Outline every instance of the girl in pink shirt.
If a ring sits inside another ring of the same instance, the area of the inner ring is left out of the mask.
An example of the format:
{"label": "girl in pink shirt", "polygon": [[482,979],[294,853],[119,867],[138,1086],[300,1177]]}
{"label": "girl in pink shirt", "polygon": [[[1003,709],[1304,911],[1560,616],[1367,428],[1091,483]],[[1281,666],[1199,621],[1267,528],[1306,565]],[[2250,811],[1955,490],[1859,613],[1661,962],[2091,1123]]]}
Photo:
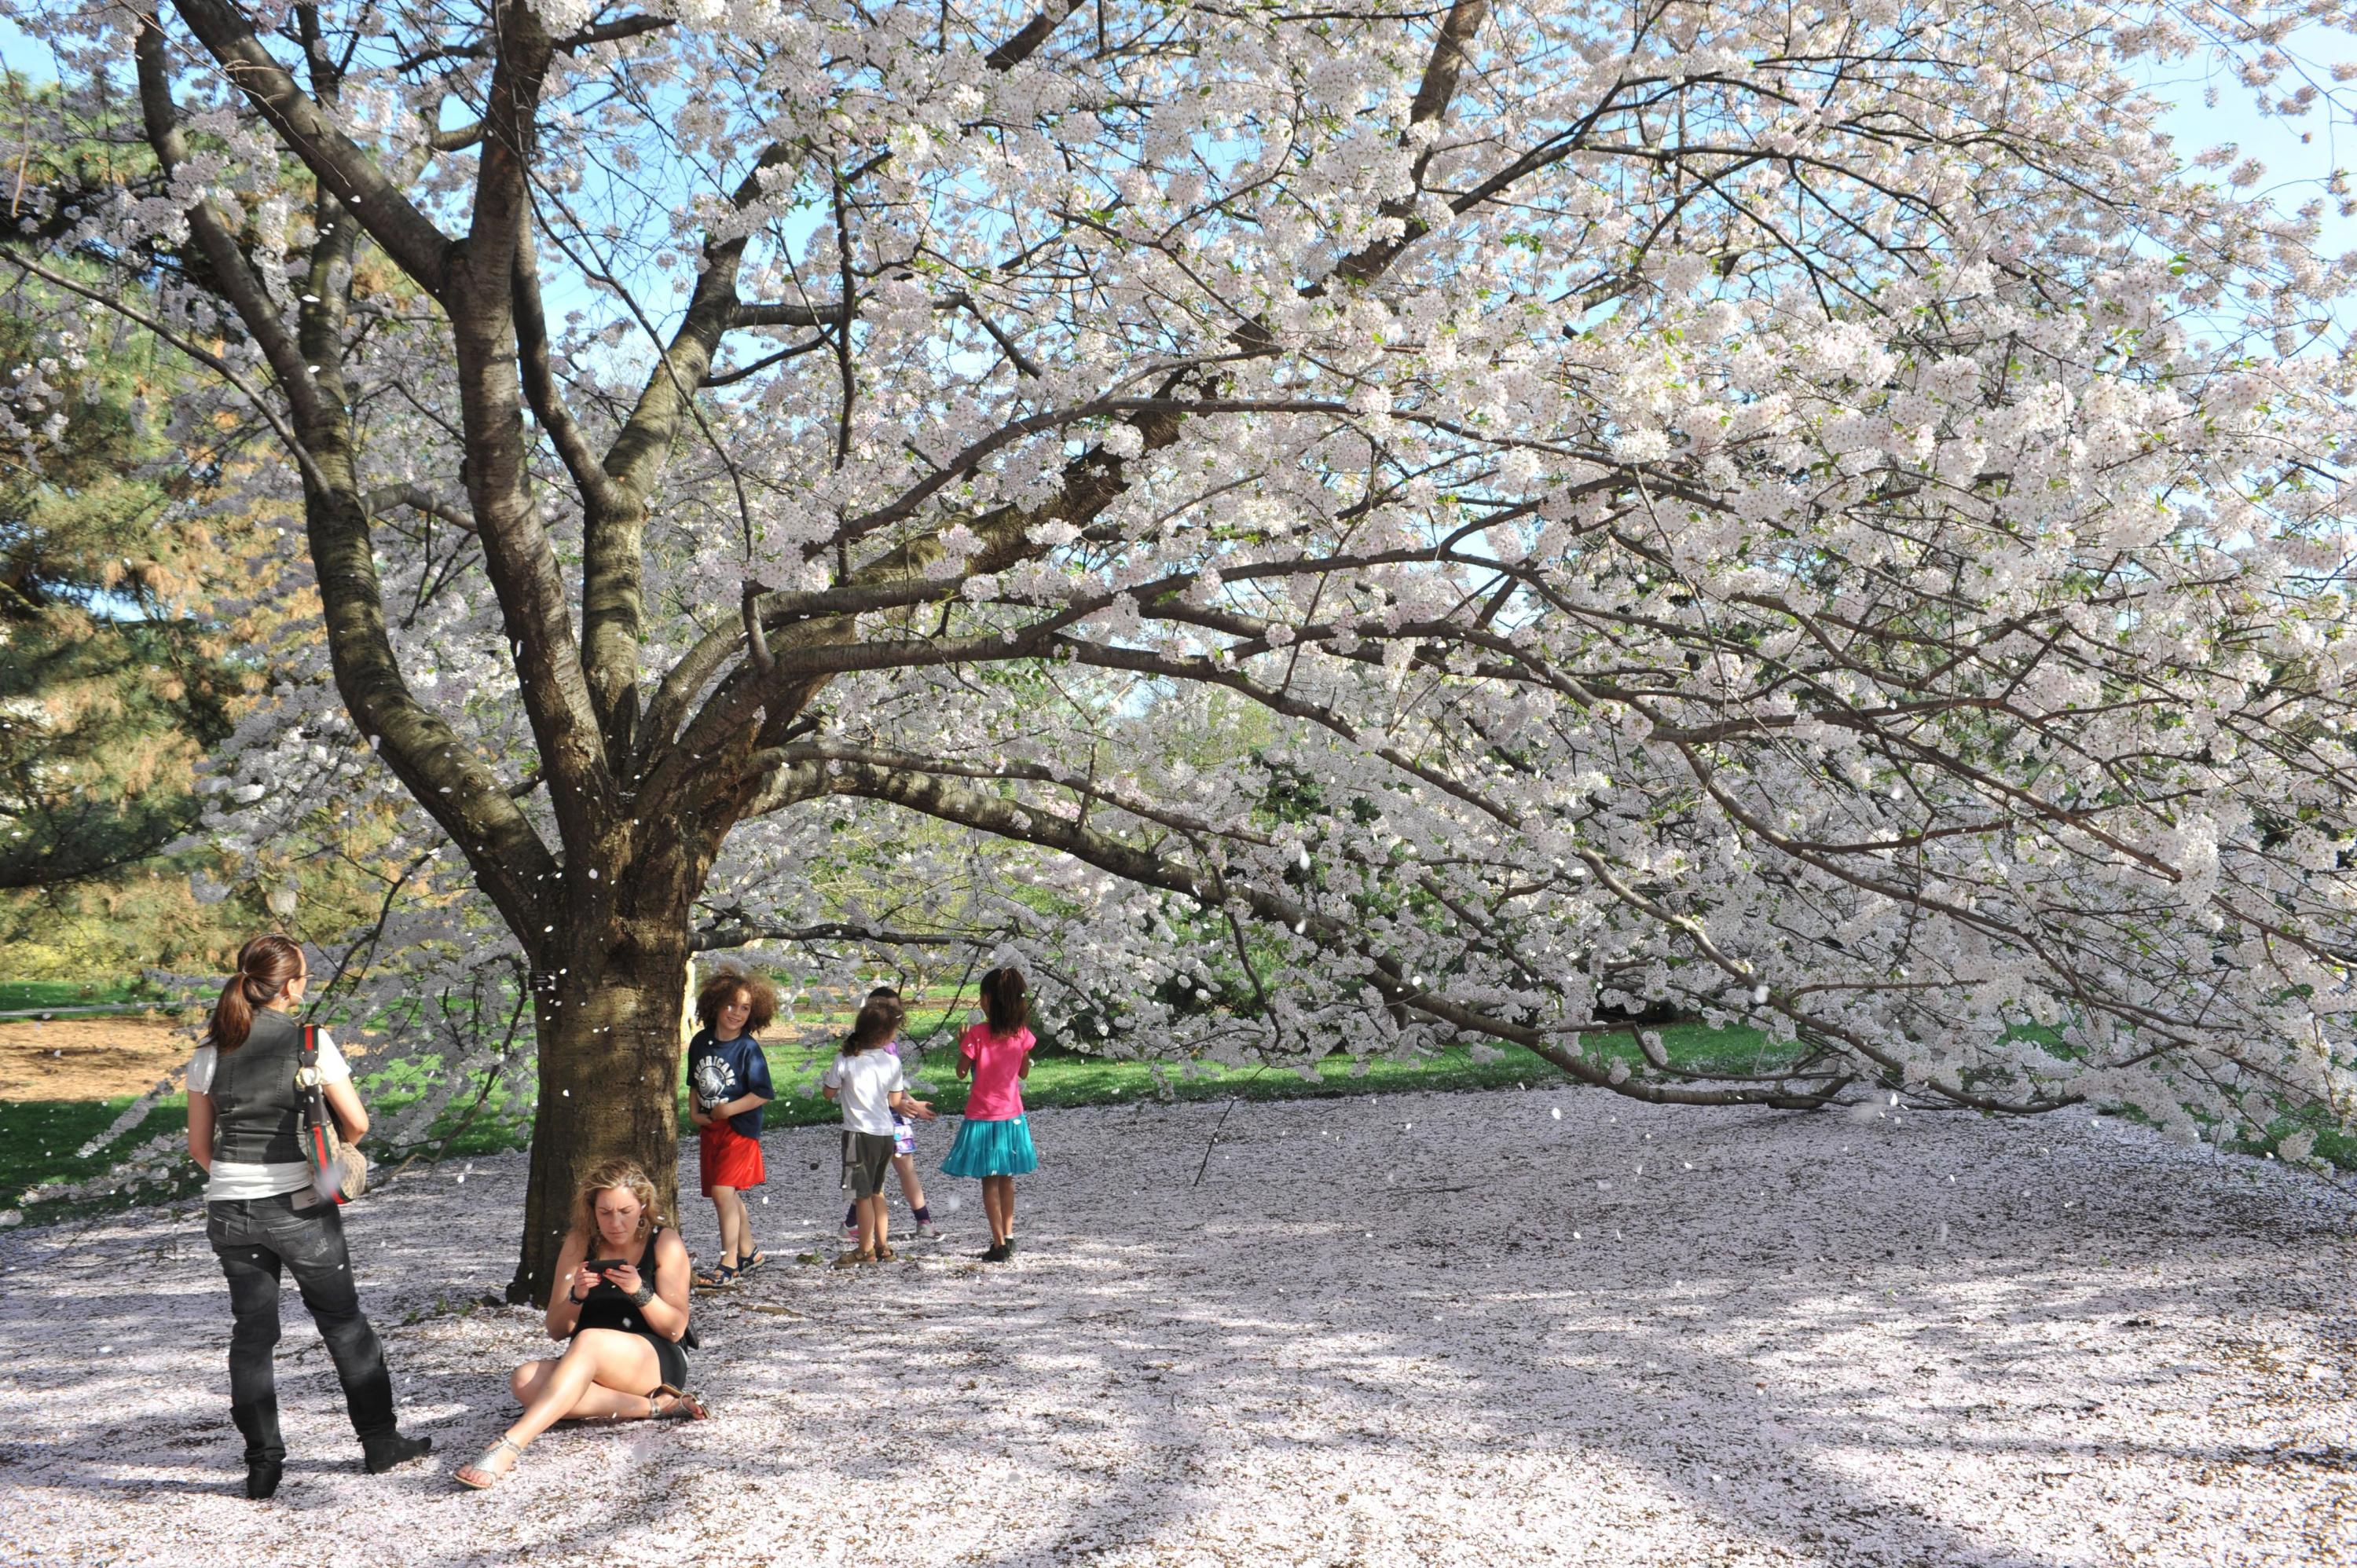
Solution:
{"label": "girl in pink shirt", "polygon": [[979,984],[986,1021],[969,1027],[960,1038],[956,1074],[974,1080],[959,1131],[941,1168],[951,1176],[979,1176],[993,1243],[982,1257],[990,1262],[1007,1262],[1014,1254],[1015,1176],[1036,1170],[1037,1160],[1021,1099],[1020,1080],[1028,1075],[1035,1038],[1028,1027],[1027,985],[1019,971],[1011,966],[988,971]]}

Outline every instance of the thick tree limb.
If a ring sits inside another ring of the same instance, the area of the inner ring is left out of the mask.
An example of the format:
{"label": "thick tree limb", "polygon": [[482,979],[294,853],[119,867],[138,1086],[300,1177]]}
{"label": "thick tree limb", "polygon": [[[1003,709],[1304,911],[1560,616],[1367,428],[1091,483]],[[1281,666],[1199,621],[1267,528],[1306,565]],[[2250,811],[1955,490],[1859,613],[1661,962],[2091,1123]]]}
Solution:
{"label": "thick tree limb", "polygon": [[700,952],[738,948],[759,941],[805,942],[826,940],[871,941],[892,946],[981,946],[996,938],[982,939],[945,933],[913,932],[844,922],[825,922],[802,927],[739,920],[705,927],[694,932],[690,940],[690,950]]}
{"label": "thick tree limb", "polygon": [[554,376],[537,264],[537,251],[532,225],[526,224],[519,237],[513,277],[513,301],[522,383],[529,404],[583,498],[586,510],[596,511],[624,504],[566,403]]}
{"label": "thick tree limb", "polygon": [[[287,402],[298,428],[319,425],[320,403],[303,354],[236,242],[210,200],[199,200],[186,209],[186,219],[216,282],[264,354]],[[176,176],[187,161],[186,141],[172,96],[164,34],[156,16],[149,13],[137,17],[134,53],[145,134],[167,177]]]}
{"label": "thick tree limb", "polygon": [[1005,71],[1028,59],[1079,6],[1079,0],[1051,0],[1049,4],[985,57],[985,64],[994,70]]}
{"label": "thick tree limb", "polygon": [[418,285],[438,299],[446,289],[451,241],[393,185],[372,158],[338,129],[261,43],[232,0],[175,0],[176,7],[225,73],[278,133],[285,145],[309,166],[324,187],[353,211],[369,232]]}
{"label": "thick tree limb", "polygon": [[550,785],[549,798],[567,844],[585,852],[611,831],[619,813],[604,737],[571,620],[570,592],[533,490],[515,313],[517,271],[528,251],[536,112],[552,47],[531,9],[519,0],[503,0],[499,12],[500,48],[485,107],[489,130],[479,166],[469,231],[446,275],[443,300],[451,320],[468,485],[486,566],[511,644],[522,701]]}

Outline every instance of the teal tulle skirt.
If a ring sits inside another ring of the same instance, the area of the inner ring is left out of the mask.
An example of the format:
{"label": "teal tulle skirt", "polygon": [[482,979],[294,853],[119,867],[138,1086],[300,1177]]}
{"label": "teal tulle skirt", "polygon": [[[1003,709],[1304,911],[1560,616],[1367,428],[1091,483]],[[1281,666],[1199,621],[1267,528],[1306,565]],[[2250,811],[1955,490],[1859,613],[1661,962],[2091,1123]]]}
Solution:
{"label": "teal tulle skirt", "polygon": [[963,1177],[1023,1175],[1036,1170],[1038,1162],[1025,1115],[998,1120],[963,1119],[941,1169],[947,1175]]}

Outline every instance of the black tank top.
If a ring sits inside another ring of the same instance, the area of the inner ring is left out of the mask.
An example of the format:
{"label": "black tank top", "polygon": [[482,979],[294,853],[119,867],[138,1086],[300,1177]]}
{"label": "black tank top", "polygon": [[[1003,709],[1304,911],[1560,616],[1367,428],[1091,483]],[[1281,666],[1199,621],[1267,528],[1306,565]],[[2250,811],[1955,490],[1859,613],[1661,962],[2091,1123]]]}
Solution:
{"label": "black tank top", "polygon": [[[590,1328],[605,1328],[661,1337],[644,1320],[640,1306],[613,1283],[602,1280],[584,1299],[573,1333]],[[658,1225],[651,1230],[636,1266],[643,1283],[652,1287],[656,1279],[656,1240],[663,1229]]]}

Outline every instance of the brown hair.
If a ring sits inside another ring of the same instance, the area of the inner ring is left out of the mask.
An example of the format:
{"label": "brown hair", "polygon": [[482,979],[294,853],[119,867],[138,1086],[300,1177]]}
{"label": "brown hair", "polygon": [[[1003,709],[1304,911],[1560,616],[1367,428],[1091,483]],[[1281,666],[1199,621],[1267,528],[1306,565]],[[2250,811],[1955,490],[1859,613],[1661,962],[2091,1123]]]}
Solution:
{"label": "brown hair", "polygon": [[642,1212],[636,1237],[643,1237],[651,1227],[662,1223],[656,1210],[657,1195],[653,1184],[640,1165],[631,1160],[617,1158],[601,1163],[587,1174],[576,1197],[575,1227],[587,1240],[599,1237],[596,1216],[596,1202],[599,1194],[612,1190],[628,1190],[640,1204]]}
{"label": "brown hair", "polygon": [[276,999],[293,979],[306,972],[307,966],[299,945],[286,936],[270,932],[247,941],[238,954],[236,971],[219,996],[204,1042],[225,1053],[240,1048],[248,1037],[256,1009]]}
{"label": "brown hair", "polygon": [[746,994],[750,1008],[746,1026],[748,1036],[767,1027],[779,1013],[780,996],[775,985],[763,974],[731,965],[721,969],[704,983],[697,993],[695,1013],[707,1028],[717,1029],[717,1015],[739,991]]}
{"label": "brown hair", "polygon": [[885,1044],[895,1036],[905,1020],[905,1009],[897,998],[888,996],[870,996],[862,1005],[843,1047],[844,1055],[856,1055],[868,1048]]}
{"label": "brown hair", "polygon": [[1029,1015],[1026,982],[1020,971],[1010,965],[988,971],[980,980],[979,991],[991,1033],[1009,1037],[1028,1026]]}

